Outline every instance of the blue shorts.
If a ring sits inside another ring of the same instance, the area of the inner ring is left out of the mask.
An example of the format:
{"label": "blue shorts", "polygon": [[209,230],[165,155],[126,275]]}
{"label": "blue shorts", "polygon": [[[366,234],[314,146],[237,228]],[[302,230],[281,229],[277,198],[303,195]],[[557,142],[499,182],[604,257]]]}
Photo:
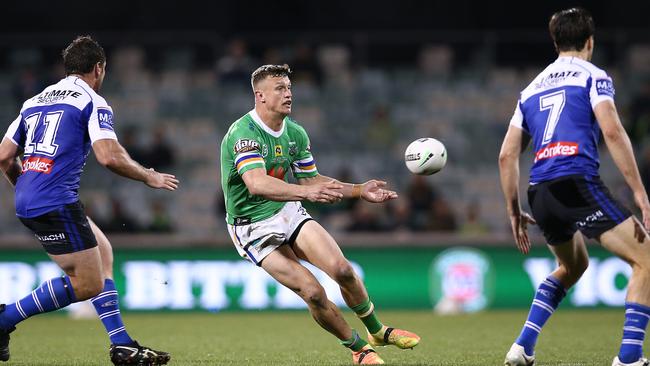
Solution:
{"label": "blue shorts", "polygon": [[580,230],[587,238],[597,238],[603,233],[613,228],[631,216],[631,212],[614,199],[599,177],[576,175],[571,175],[529,186],[528,197],[533,216],[542,230],[547,241],[551,245],[560,244],[570,240],[576,231]]}
{"label": "blue shorts", "polygon": [[19,218],[22,223],[33,232],[48,254],[56,255],[72,253],[92,248],[97,246],[97,242],[83,209],[83,205],[78,201],[77,202],[63,206],[40,216],[32,218]]}

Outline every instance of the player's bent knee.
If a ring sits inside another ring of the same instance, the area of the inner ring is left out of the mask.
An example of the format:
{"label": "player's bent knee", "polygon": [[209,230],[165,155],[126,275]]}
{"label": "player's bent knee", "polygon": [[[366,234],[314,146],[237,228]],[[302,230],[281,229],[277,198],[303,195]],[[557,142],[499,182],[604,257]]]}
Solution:
{"label": "player's bent knee", "polygon": [[95,277],[93,278],[87,278],[83,279],[77,278],[71,278],[72,283],[75,296],[78,301],[81,301],[89,299],[101,293],[103,289],[104,285],[102,277]]}
{"label": "player's bent knee", "polygon": [[562,264],[568,276],[576,281],[582,276],[587,269],[589,264],[589,260],[587,256],[583,257],[577,258],[570,263],[564,263]]}
{"label": "player's bent knee", "polygon": [[586,255],[578,258],[577,259],[573,267],[574,267],[574,272],[579,276],[581,276],[587,269],[589,265],[589,259]]}
{"label": "player's bent knee", "polygon": [[583,262],[578,263],[578,265],[573,268],[569,270],[569,276],[570,276],[576,281],[580,279],[581,277],[585,272],[588,267],[588,261]]}
{"label": "player's bent knee", "polygon": [[318,307],[322,307],[326,304],[327,298],[326,294],[323,288],[319,284],[314,286],[309,286],[305,288],[300,291],[300,295],[309,306]]}
{"label": "player's bent knee", "polygon": [[334,276],[335,281],[340,284],[341,283],[346,283],[354,281],[356,275],[353,268],[349,262],[346,260],[336,266]]}

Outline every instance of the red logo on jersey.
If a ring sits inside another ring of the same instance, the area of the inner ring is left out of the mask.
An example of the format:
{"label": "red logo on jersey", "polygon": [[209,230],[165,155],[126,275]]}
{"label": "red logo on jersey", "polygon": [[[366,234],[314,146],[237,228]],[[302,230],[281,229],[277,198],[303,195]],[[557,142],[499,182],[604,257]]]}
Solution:
{"label": "red logo on jersey", "polygon": [[543,148],[536,152],[534,162],[538,162],[540,160],[546,159],[558,156],[570,156],[578,154],[578,144],[571,142],[565,142],[561,141],[547,145]]}
{"label": "red logo on jersey", "polygon": [[279,166],[277,167],[273,167],[267,171],[267,175],[274,177],[281,180],[285,180],[284,179],[286,172],[284,168],[285,167]]}
{"label": "red logo on jersey", "polygon": [[30,157],[23,161],[23,172],[34,171],[40,173],[50,174],[51,173],[54,162],[53,160],[41,157]]}

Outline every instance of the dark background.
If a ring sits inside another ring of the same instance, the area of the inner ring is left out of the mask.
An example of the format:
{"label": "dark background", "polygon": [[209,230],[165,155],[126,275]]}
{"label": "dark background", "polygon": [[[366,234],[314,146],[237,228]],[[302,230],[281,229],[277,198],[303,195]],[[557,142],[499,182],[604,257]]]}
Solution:
{"label": "dark background", "polygon": [[[197,66],[207,66],[223,53],[228,41],[236,37],[246,41],[253,56],[261,57],[267,47],[281,47],[301,42],[312,44],[335,43],[348,45],[352,49],[354,64],[375,67],[403,66],[412,63],[423,44],[447,44],[454,48],[456,65],[476,62],[477,57],[487,57],[493,62],[506,66],[537,65],[539,61],[554,58],[555,54],[546,29],[549,17],[557,10],[581,5],[591,11],[596,22],[600,61],[608,64],[617,61],[617,52],[629,45],[650,40],[650,1],[589,2],[541,1],[501,2],[460,0],[456,1],[355,1],[351,0],[311,1],[173,1],[165,2],[136,0],[130,1],[95,2],[72,0],[68,1],[27,1],[13,2],[0,13],[0,53],[6,54],[19,47],[38,47],[44,50],[45,63],[55,63],[62,47],[78,34],[92,34],[110,53],[113,48],[133,44],[145,48],[150,55],[148,67],[157,68],[155,54],[166,47],[189,46],[195,49]],[[0,56],[0,68],[12,62]],[[491,50],[485,55],[482,48]]]}
{"label": "dark background", "polygon": [[412,0],[390,1],[385,0],[367,1],[342,0],[314,1],[289,0],[285,1],[92,1],[70,0],[66,1],[10,1],[0,15],[0,29],[4,32],[77,31],[120,30],[213,30],[228,35],[251,31],[306,30],[390,30],[493,29],[500,30],[523,29],[538,29],[544,26],[551,14],[556,10],[578,5],[585,7],[592,12],[599,28],[648,28],[649,1],[528,1],[512,2],[456,0],[452,1],[416,1]]}

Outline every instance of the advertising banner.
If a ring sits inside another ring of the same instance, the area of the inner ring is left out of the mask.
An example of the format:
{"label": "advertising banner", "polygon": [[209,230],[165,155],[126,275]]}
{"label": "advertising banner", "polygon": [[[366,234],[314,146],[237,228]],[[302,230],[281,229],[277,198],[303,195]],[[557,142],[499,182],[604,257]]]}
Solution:
{"label": "advertising banner", "polygon": [[[410,309],[436,309],[442,312],[470,312],[490,308],[519,308],[528,307],[537,286],[556,266],[552,257],[546,248],[536,246],[527,257],[508,247],[468,247],[428,248],[403,246],[391,248],[348,248],[344,252],[366,284],[372,300],[381,308]],[[115,252],[115,279],[124,310],[146,311],[155,310],[272,310],[305,308],[304,303],[291,291],[280,285],[263,270],[239,258],[234,249],[220,248],[216,249],[132,250],[119,250]],[[562,306],[572,307],[594,307],[623,306],[626,287],[631,270],[628,265],[599,247],[591,245],[589,268],[577,285],[570,291]],[[0,303],[13,302],[27,294],[42,282],[60,274],[60,269],[41,251],[1,251],[0,256]],[[332,301],[338,305],[344,305],[338,286],[322,272],[312,266],[307,265],[323,285]]]}

